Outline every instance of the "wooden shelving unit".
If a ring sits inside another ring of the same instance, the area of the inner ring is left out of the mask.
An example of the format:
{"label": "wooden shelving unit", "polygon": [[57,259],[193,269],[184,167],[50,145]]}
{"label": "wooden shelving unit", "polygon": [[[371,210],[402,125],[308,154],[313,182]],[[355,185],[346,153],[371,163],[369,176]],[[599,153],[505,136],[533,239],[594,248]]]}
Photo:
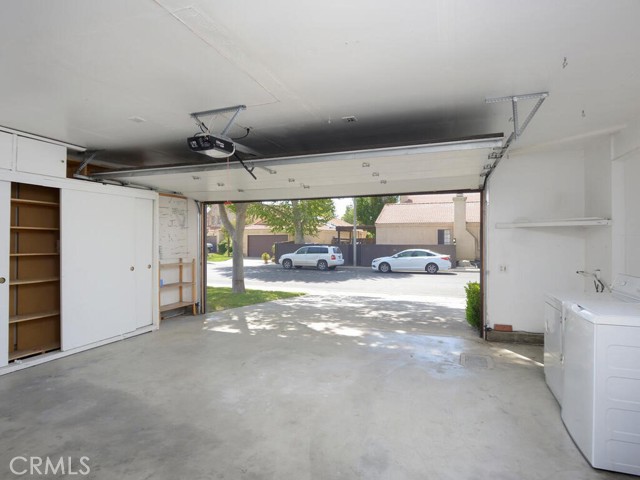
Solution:
{"label": "wooden shelving unit", "polygon": [[[195,259],[186,262],[181,259],[177,262],[165,263],[159,262],[160,289],[159,308],[160,313],[186,307],[191,307],[193,316],[197,314],[196,279]],[[177,295],[178,301],[162,304],[162,294],[169,290],[177,290]],[[171,281],[165,283],[163,274],[172,279]],[[186,268],[190,272],[185,272]]]}
{"label": "wooden shelving unit", "polygon": [[11,183],[11,202],[9,270],[9,360],[11,361],[60,349],[60,213],[58,189],[26,184]]}

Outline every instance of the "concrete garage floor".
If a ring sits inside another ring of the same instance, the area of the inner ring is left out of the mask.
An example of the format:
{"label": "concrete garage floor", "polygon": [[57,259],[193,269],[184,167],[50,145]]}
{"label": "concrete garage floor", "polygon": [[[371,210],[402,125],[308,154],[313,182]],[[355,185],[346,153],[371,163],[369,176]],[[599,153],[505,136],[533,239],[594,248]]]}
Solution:
{"label": "concrete garage floor", "polygon": [[463,310],[442,305],[388,301],[365,298],[308,296],[222,312],[204,317],[182,317],[162,322],[162,330],[0,377],[0,478],[44,478],[12,475],[8,466],[14,456],[71,457],[77,471],[80,457],[89,457],[90,478],[109,479],[456,479],[549,479],[558,480],[623,478],[627,476],[590,469],[561,424],[558,406],[544,382],[540,347],[526,347],[518,353],[504,345],[490,345],[476,338],[473,330],[464,323]]}

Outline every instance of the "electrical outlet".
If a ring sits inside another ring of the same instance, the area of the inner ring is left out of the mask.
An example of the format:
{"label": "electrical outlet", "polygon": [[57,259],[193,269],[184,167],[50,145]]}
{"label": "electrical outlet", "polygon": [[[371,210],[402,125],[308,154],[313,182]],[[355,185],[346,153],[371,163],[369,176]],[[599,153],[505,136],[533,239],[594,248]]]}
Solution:
{"label": "electrical outlet", "polygon": [[507,270],[507,266],[505,265],[500,265],[500,267],[499,268],[501,272],[506,272]]}

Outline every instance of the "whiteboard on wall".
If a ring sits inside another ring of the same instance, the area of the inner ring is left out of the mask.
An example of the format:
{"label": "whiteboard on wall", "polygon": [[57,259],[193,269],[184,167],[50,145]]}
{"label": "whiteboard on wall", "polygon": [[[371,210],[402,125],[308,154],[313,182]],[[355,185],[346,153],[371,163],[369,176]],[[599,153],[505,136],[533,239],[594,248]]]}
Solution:
{"label": "whiteboard on wall", "polygon": [[160,194],[159,199],[159,256],[161,260],[188,256],[188,201],[186,197],[164,194]]}

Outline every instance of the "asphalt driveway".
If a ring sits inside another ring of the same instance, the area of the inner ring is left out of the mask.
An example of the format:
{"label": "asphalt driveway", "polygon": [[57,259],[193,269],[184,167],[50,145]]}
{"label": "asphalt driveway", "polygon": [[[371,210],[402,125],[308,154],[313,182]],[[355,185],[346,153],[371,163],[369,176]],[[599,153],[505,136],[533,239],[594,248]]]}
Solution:
{"label": "asphalt driveway", "polygon": [[[334,271],[323,272],[310,268],[284,270],[281,265],[272,263],[266,264],[261,260],[253,259],[245,259],[245,286],[251,289],[291,291],[302,292],[310,294],[344,296],[342,295],[371,296],[384,299],[390,298],[411,301],[427,301],[458,308],[464,307],[465,299],[464,287],[468,282],[479,281],[479,270],[457,270],[430,275],[425,273],[395,273],[383,274],[366,267],[339,267]],[[208,263],[208,286],[231,286],[232,264],[231,260],[224,262]]]}

